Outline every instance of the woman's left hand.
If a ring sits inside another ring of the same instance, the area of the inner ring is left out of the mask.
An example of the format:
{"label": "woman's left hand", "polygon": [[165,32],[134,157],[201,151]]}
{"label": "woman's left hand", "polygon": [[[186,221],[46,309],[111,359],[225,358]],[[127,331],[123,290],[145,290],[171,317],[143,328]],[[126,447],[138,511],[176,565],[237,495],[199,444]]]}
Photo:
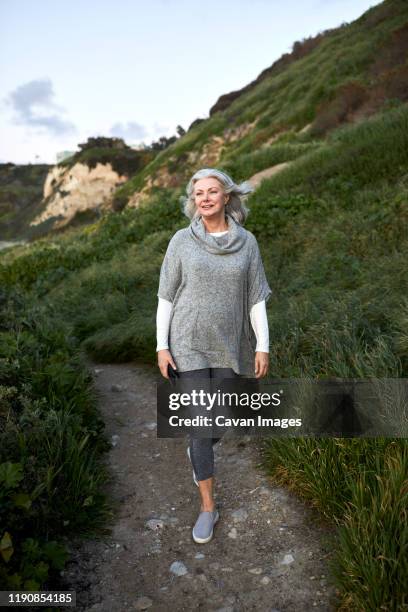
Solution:
{"label": "woman's left hand", "polygon": [[269,353],[261,352],[259,351],[255,353],[255,377],[260,378],[265,377],[268,371],[269,365]]}

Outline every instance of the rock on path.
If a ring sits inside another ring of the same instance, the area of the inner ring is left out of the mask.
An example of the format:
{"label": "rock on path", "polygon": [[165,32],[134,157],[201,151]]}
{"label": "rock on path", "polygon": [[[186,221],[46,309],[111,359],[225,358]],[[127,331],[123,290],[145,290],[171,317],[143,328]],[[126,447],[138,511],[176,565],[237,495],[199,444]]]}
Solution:
{"label": "rock on path", "polygon": [[127,610],[178,611],[222,611],[299,612],[311,610],[330,611],[335,609],[335,590],[328,580],[327,563],[333,549],[333,529],[321,523],[315,513],[284,488],[274,486],[257,467],[260,457],[256,438],[235,438],[227,434],[215,447],[216,502],[220,515],[212,540],[205,545],[193,542],[191,531],[199,512],[198,490],[192,479],[191,468],[185,451],[187,439],[156,439],[156,428],[151,425],[156,419],[156,385],[162,380],[157,369],[133,364],[112,365],[88,363],[94,378],[107,433],[113,445],[107,459],[112,476],[108,491],[115,501],[117,509],[110,535],[94,540],[71,542],[69,546],[72,557],[63,574],[64,589],[77,591],[77,611],[118,612]]}

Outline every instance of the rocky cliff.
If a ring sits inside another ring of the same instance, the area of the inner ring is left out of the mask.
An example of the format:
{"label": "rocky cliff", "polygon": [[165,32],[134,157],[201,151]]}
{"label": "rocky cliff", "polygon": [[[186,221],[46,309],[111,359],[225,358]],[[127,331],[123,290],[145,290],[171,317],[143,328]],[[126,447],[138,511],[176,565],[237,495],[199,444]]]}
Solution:
{"label": "rocky cliff", "polygon": [[112,204],[112,195],[116,188],[128,179],[127,174],[121,174],[113,169],[111,163],[103,164],[98,162],[95,167],[91,168],[84,163],[75,163],[72,167],[56,166],[50,169],[44,183],[43,196],[44,210],[31,221],[30,226],[41,224],[49,219],[54,219],[54,228],[58,229],[66,225],[79,213],[86,211],[100,212],[105,209],[110,209]]}

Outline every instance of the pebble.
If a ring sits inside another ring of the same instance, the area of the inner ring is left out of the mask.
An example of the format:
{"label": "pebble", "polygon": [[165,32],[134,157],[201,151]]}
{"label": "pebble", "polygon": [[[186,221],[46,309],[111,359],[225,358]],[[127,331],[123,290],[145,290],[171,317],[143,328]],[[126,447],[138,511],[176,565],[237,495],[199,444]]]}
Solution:
{"label": "pebble", "polygon": [[145,610],[149,608],[153,605],[153,601],[150,598],[146,597],[140,597],[136,602],[134,606],[135,610]]}
{"label": "pebble", "polygon": [[228,533],[228,537],[230,537],[232,539],[236,539],[238,535],[237,529],[234,526]]}
{"label": "pebble", "polygon": [[97,368],[95,368],[94,371],[95,374],[98,375],[102,372],[103,372],[103,369]]}
{"label": "pebble", "polygon": [[238,522],[246,520],[248,516],[248,514],[246,510],[242,508],[241,508],[231,513],[231,515],[234,521],[234,522]]}
{"label": "pebble", "polygon": [[120,392],[125,389],[121,386],[116,384],[112,384],[111,387],[111,391],[116,392]]}
{"label": "pebble", "polygon": [[118,443],[120,439],[120,436],[116,434],[114,435],[112,435],[111,440],[112,446],[114,446],[115,447]]}
{"label": "pebble", "polygon": [[182,576],[186,574],[187,574],[188,571],[186,566],[185,566],[183,562],[179,561],[175,561],[171,564],[170,569],[170,571],[176,575],[178,576]]}
{"label": "pebble", "polygon": [[201,559],[205,558],[205,555],[202,553],[198,552],[198,554],[197,552],[194,558],[197,559]]}
{"label": "pebble", "polygon": [[157,428],[157,423],[153,421],[148,422],[144,423],[144,427],[148,429],[149,430],[153,430]]}
{"label": "pebble", "polygon": [[262,573],[262,568],[258,567],[256,567],[248,570],[248,572],[254,574],[258,575]]}
{"label": "pebble", "polygon": [[288,565],[295,561],[293,555],[289,554],[286,554],[281,562],[281,565]]}
{"label": "pebble", "polygon": [[147,527],[152,530],[156,531],[163,528],[164,526],[164,521],[159,519],[151,519],[146,522],[146,527]]}
{"label": "pebble", "polygon": [[260,581],[261,584],[265,585],[269,584],[270,580],[271,579],[267,576],[263,576]]}
{"label": "pebble", "polygon": [[160,542],[155,542],[151,547],[150,549],[152,553],[156,554],[162,552],[162,548]]}

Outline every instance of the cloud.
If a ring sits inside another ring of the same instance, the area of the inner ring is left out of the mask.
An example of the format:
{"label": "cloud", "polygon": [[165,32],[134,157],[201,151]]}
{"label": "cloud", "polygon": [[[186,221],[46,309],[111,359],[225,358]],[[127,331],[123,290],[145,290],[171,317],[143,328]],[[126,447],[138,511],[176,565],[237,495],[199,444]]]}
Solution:
{"label": "cloud", "polygon": [[9,94],[6,100],[12,107],[15,113],[14,124],[43,129],[54,135],[59,135],[68,133],[76,130],[75,126],[70,122],[63,119],[59,115],[65,112],[63,108],[55,104],[53,86],[50,79],[40,79],[31,81],[19,86]]}
{"label": "cloud", "polygon": [[135,122],[131,122],[123,123],[118,122],[113,125],[109,133],[113,136],[122,138],[125,140],[136,140],[144,138],[147,134],[145,127]]}

